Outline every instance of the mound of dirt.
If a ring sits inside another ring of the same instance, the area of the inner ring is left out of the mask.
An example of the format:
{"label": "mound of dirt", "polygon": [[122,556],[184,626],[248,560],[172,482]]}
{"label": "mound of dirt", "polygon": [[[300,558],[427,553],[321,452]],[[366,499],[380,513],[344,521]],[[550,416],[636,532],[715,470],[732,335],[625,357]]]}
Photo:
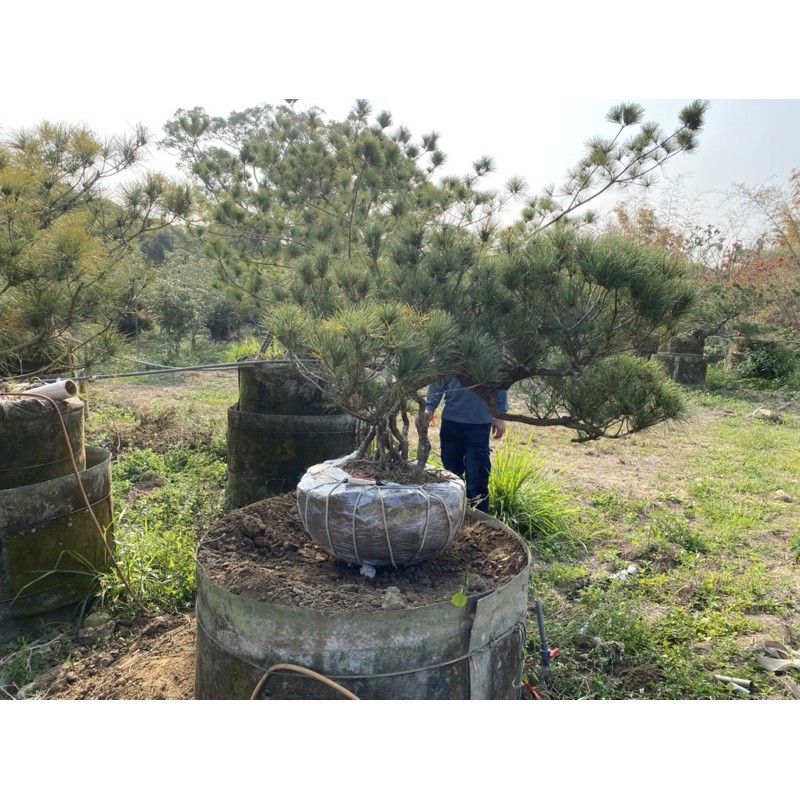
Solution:
{"label": "mound of dirt", "polygon": [[387,591],[407,608],[449,601],[458,591],[475,594],[491,591],[513,579],[525,566],[527,554],[517,537],[478,521],[468,519],[452,543],[439,555],[416,565],[395,569],[390,567],[378,568],[373,579],[362,575],[359,567],[335,559],[313,541],[301,526],[294,493],[288,493],[244,507],[230,514],[214,526],[205,536],[198,551],[198,560],[213,583],[233,593],[265,602],[326,611],[361,612],[386,608]]}

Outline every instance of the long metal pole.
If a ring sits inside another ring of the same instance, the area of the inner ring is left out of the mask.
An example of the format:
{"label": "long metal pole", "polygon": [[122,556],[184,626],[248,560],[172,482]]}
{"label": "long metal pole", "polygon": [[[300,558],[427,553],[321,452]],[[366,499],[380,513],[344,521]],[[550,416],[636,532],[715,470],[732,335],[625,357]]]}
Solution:
{"label": "long metal pole", "polygon": [[[108,379],[143,376],[195,371],[220,371],[252,367],[267,363],[292,363],[287,360],[244,361],[240,362],[202,365],[187,367],[168,367],[139,371],[111,374],[105,374],[74,376],[67,376],[73,380],[86,380],[90,381],[104,379]],[[65,378],[55,378],[54,382]]]}

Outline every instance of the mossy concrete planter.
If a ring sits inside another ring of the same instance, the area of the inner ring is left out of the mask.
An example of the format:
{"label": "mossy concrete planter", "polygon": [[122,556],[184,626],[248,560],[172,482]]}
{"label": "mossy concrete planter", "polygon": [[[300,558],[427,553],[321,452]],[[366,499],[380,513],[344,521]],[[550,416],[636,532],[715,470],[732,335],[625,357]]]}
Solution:
{"label": "mossy concrete planter", "polygon": [[[239,409],[247,413],[285,415],[324,415],[331,411],[318,387],[297,370],[290,361],[253,361],[244,363],[238,372],[239,396]],[[310,360],[302,362],[312,370],[316,362]]]}
{"label": "mossy concrete planter", "polygon": [[72,474],[71,449],[79,470],[86,468],[84,434],[84,403],[78,396],[62,400],[55,400],[67,430],[69,445],[65,439],[57,411],[48,401],[35,399],[0,401],[0,490],[36,484]]}
{"label": "mossy concrete planter", "polygon": [[[248,699],[269,667],[287,663],[310,669],[331,679],[363,699],[518,699],[520,695],[530,571],[530,554],[524,541],[511,531],[524,555],[524,567],[501,587],[469,597],[466,605],[460,608],[448,601],[411,608],[357,613],[329,612],[264,602],[234,594],[213,582],[199,560],[197,570],[197,622],[196,699]],[[270,699],[340,699],[340,694],[319,682],[293,674],[274,674],[269,683]],[[506,526],[491,517],[469,509],[468,516],[510,532]]]}
{"label": "mossy concrete planter", "polygon": [[701,387],[705,385],[707,372],[707,362],[704,356],[704,340],[691,337],[682,337],[669,339],[658,353],[654,354],[653,358],[664,367],[671,379],[677,383],[685,385]]}
{"label": "mossy concrete planter", "polygon": [[[92,589],[94,578],[90,571],[109,568],[109,558],[84,502],[74,474],[32,485],[0,491],[0,641],[5,641],[35,629],[40,622],[69,617],[77,603],[82,601]],[[86,468],[79,475],[98,522],[109,532],[112,520],[111,489],[111,454],[103,448],[86,448]],[[111,533],[107,532],[107,540],[111,545]]]}
{"label": "mossy concrete planter", "polygon": [[286,415],[243,412],[235,406],[228,408],[227,453],[227,496],[237,508],[295,489],[306,469],[314,464],[353,449],[355,430],[354,420],[347,415]]}
{"label": "mossy concrete planter", "polygon": [[288,362],[265,362],[239,369],[239,402],[228,409],[227,457],[228,471],[227,495],[234,506],[241,507],[278,494],[293,490],[306,470],[313,465],[353,450],[355,441],[355,420],[348,415],[332,412],[326,407],[321,392]]}

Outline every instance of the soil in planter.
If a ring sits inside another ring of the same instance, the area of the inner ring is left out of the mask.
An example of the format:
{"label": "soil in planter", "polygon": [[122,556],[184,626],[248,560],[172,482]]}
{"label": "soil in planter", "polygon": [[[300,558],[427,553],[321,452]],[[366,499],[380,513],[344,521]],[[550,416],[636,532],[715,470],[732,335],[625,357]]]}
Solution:
{"label": "soil in planter", "polygon": [[204,537],[198,550],[198,560],[213,583],[233,593],[263,602],[334,612],[364,612],[404,607],[409,608],[449,601],[459,590],[471,595],[492,591],[512,579],[525,567],[526,555],[518,539],[508,533],[469,519],[450,546],[437,556],[417,565],[401,568],[378,568],[373,579],[361,575],[359,566],[340,562],[314,543],[302,527],[293,492],[264,500],[234,511],[214,526]]}
{"label": "soil in planter", "polygon": [[442,483],[452,479],[452,473],[428,467],[424,470],[419,470],[412,464],[402,465],[389,470],[383,469],[374,461],[353,459],[340,465],[343,470],[351,475],[366,478],[375,478],[385,482],[396,483],[404,485],[435,483]]}

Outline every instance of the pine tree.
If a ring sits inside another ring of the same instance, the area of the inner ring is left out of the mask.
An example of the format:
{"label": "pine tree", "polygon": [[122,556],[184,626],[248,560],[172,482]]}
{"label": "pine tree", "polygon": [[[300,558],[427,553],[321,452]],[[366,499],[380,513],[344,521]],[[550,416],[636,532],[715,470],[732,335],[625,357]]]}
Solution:
{"label": "pine tree", "polygon": [[494,168],[490,157],[479,158],[467,176],[437,176],[446,160],[434,132],[416,142],[404,126],[393,127],[390,113],[382,112],[370,123],[371,106],[359,100],[346,121],[325,121],[318,108],[299,113],[292,106],[253,108],[225,119],[209,117],[202,109],[179,112],[167,128],[166,146],[176,149],[206,195],[210,207],[203,233],[223,275],[265,303],[265,324],[300,367],[309,356],[320,364],[312,375],[336,404],[365,422],[382,464],[387,467],[407,458],[410,414],[415,415],[420,438],[419,465],[428,457],[423,392],[429,382],[453,375],[491,402],[492,388],[520,387],[527,403],[525,413],[497,415],[535,425],[558,425],[573,429],[577,440],[624,436],[681,414],[680,395],[656,366],[641,358],[688,313],[695,294],[676,256],[618,238],[593,236],[580,230],[581,214],[592,200],[614,186],[643,186],[667,160],[696,148],[707,104],[697,101],[682,111],[677,128],[670,134],[643,120],[643,108],[623,103],[607,115],[619,131],[612,140],[595,139],[561,188],[529,199],[517,223],[502,225],[500,213],[511,198],[525,198],[525,182],[513,178],[502,193],[482,189],[482,180]]}
{"label": "pine tree", "polygon": [[109,186],[124,177],[141,159],[149,143],[147,132],[139,127],[133,135],[102,141],[86,128],[43,123],[32,130],[16,131],[0,142],[0,372],[17,373],[27,370],[68,369],[79,351],[83,359],[92,359],[92,353],[112,345],[114,324],[134,305],[146,281],[137,241],[149,232],[166,226],[189,211],[189,191],[155,174],[118,186],[118,200],[109,199]]}

